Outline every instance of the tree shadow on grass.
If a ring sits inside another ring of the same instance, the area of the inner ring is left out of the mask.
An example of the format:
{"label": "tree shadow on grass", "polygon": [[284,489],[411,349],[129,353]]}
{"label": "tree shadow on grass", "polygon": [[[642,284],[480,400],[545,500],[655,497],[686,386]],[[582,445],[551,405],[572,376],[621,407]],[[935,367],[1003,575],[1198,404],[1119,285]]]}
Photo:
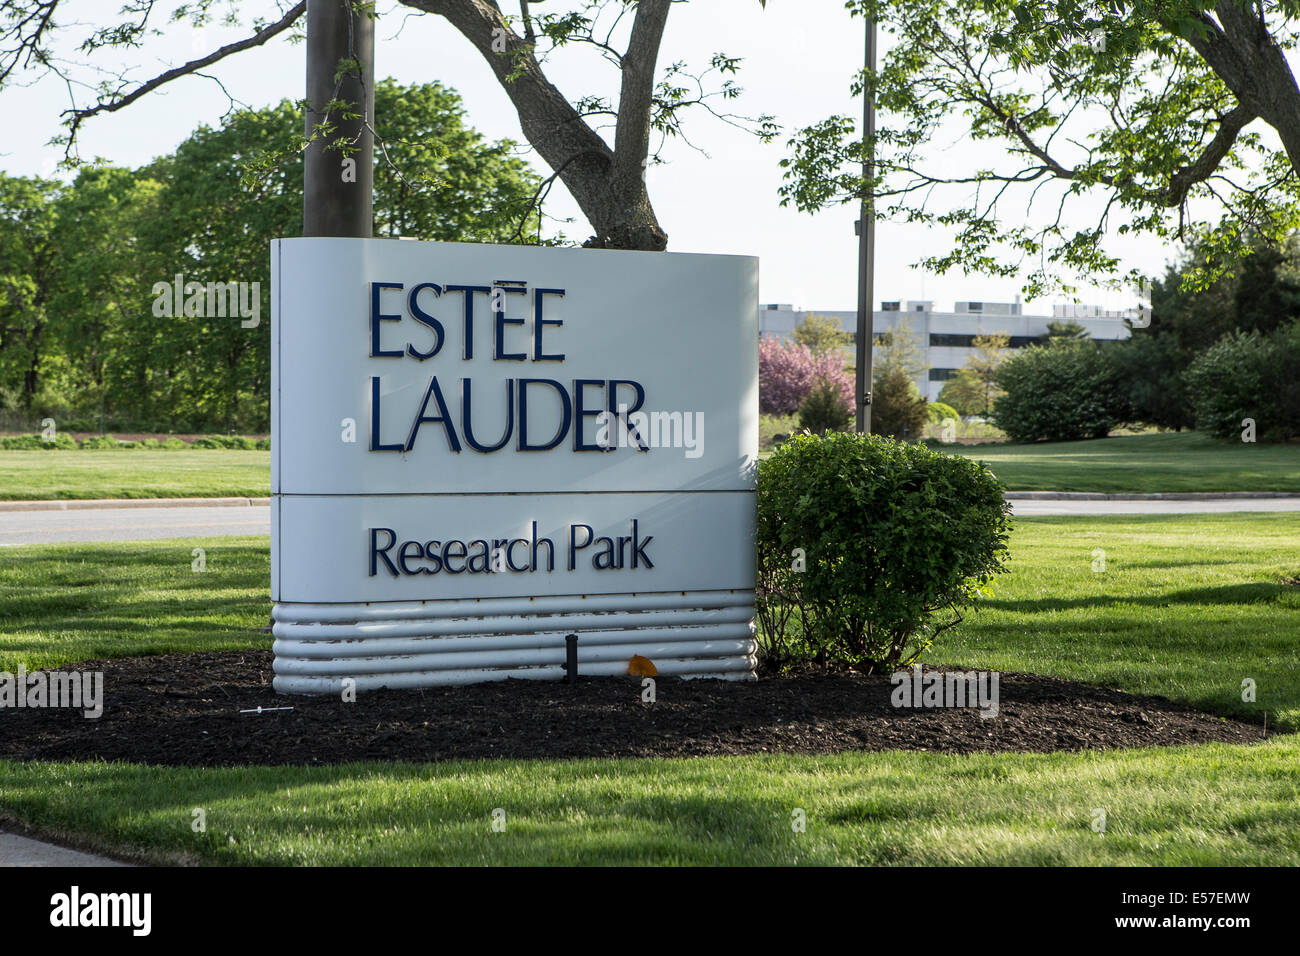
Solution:
{"label": "tree shadow on grass", "polygon": [[1155,607],[1166,607],[1179,604],[1196,606],[1269,604],[1293,593],[1295,589],[1279,584],[1256,582],[1242,584],[1190,589],[1145,596],[1106,594],[1074,598],[1050,598],[1013,600],[994,598],[979,601],[981,607],[1028,614],[1087,608],[1100,608],[1128,605]]}
{"label": "tree shadow on grass", "polygon": [[[26,768],[16,763],[3,788],[5,807],[26,825],[92,850],[121,854],[141,850],[231,864],[292,864],[294,854],[284,849],[294,836],[333,847],[353,847],[357,862],[395,862],[405,865],[477,861],[584,862],[653,863],[659,857],[706,865],[742,856],[776,862],[796,856],[789,808],[773,799],[697,790],[680,794],[638,793],[624,797],[582,793],[588,781],[578,778],[547,789],[534,782],[532,802],[522,799],[518,774],[502,764],[424,764],[366,763],[317,767],[173,768],[118,764],[79,765],[72,771],[79,779],[75,790],[51,789],[42,773],[18,783]],[[506,810],[506,832],[493,833],[490,815],[498,805]],[[623,779],[632,787],[640,769],[616,769],[610,783]],[[221,809],[233,805],[260,811],[233,819]],[[205,808],[206,831],[194,832],[194,808]],[[377,798],[366,789],[369,782],[388,791]],[[582,811],[580,820],[564,821],[573,808]],[[260,852],[243,844],[252,840],[264,841]],[[338,788],[322,802],[320,792]],[[481,832],[483,846],[473,846]],[[58,768],[64,778],[71,767]]]}

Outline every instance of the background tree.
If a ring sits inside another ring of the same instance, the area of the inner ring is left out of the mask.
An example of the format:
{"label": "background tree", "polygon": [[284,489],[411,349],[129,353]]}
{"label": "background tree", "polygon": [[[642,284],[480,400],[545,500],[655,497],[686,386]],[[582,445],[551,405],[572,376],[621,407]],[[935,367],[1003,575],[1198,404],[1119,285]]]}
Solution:
{"label": "background tree", "polygon": [[147,174],[113,167],[86,167],[55,202],[56,222],[51,238],[58,257],[49,288],[49,341],[42,365],[49,385],[45,399],[74,402],[102,426],[106,415],[119,403],[128,408],[140,401],[132,389],[158,360],[156,335],[140,340],[136,327],[154,325],[147,288],[141,280],[148,275],[149,257],[142,237],[149,236],[160,185]]}
{"label": "background tree", "polygon": [[795,414],[804,399],[819,381],[830,381],[839,391],[846,407],[853,409],[853,381],[845,372],[843,360],[835,355],[814,356],[808,347],[792,340],[784,342],[772,337],[762,337],[759,342],[759,404],[761,413],[781,416]]}
{"label": "background tree", "polygon": [[[849,117],[834,116],[798,132],[787,160],[783,200],[809,211],[875,194],[877,215],[952,229],[953,248],[920,261],[939,274],[953,268],[1000,276],[1023,275],[1028,297],[1071,287],[1068,273],[1110,277],[1121,267],[1104,242],[1111,234],[1142,233],[1164,240],[1202,238],[1206,256],[1192,280],[1202,285],[1239,258],[1254,236],[1277,244],[1300,219],[1296,165],[1300,158],[1300,93],[1285,55],[1300,38],[1292,0],[1058,0],[1045,4],[954,0],[848,0],[854,14],[872,14],[894,41],[873,76],[859,76],[854,90],[870,89],[881,108],[872,147],[877,176],[864,184],[860,170],[865,145]],[[961,152],[933,150],[931,144],[957,133],[971,142]]]}
{"label": "background tree", "polygon": [[60,191],[58,182],[32,178],[10,177],[0,172],[0,291],[0,400],[7,407],[30,411],[40,388],[53,271],[57,264],[57,253],[50,239],[56,220],[54,201]]}
{"label": "background tree", "polygon": [[1004,333],[977,334],[973,340],[973,350],[966,360],[965,367],[979,384],[983,405],[981,414],[987,415],[991,412],[994,400],[1002,393],[997,380],[997,370],[1004,360],[1009,346],[1009,335]]}
{"label": "background tree", "polygon": [[921,439],[927,419],[927,402],[921,395],[916,385],[900,366],[887,366],[875,375],[872,393],[872,427],[875,434],[911,441]]}
{"label": "background tree", "polygon": [[[1204,271],[1208,253],[1202,248],[1192,248],[1177,265],[1169,265],[1165,276],[1152,284],[1150,322],[1147,328],[1134,328],[1129,339],[1110,348],[1119,377],[1118,387],[1127,395],[1134,421],[1179,430],[1196,425],[1193,397],[1187,389],[1186,374],[1198,357],[1234,332],[1270,334],[1294,325],[1300,316],[1300,302],[1297,270],[1300,265],[1300,243],[1293,237],[1276,247],[1255,238],[1242,258],[1199,289],[1191,277]],[[1269,401],[1261,394],[1257,403]]]}
{"label": "background tree", "polygon": [[879,335],[873,354],[873,371],[901,370],[907,378],[914,380],[928,369],[928,360],[921,348],[917,336],[908,325],[900,324]]}
{"label": "background tree", "polygon": [[807,347],[815,355],[837,354],[843,349],[853,343],[853,335],[843,330],[838,321],[830,316],[816,313],[809,313],[793,330],[793,340]]}
{"label": "background tree", "polygon": [[[727,108],[742,92],[734,80],[741,60],[716,52],[706,68],[692,70],[680,61],[658,68],[661,39],[674,0],[583,0],[563,10],[550,3],[544,13],[531,9],[542,0],[522,0],[518,16],[505,14],[495,0],[398,0],[404,8],[442,16],[479,51],[515,107],[525,137],[552,170],[537,193],[539,202],[556,179],[564,184],[595,231],[586,246],[661,251],[668,244],[646,191],[645,170],[667,139],[683,136],[683,119],[689,112],[702,110],[769,141],[779,130],[769,116],[746,117]],[[77,133],[90,118],[122,109],[158,88],[283,34],[301,33],[307,3],[276,0],[276,19],[249,17],[249,36],[139,83],[121,65],[121,50],[138,45],[143,37],[160,28],[153,0],[128,0],[115,23],[88,30],[76,45],[83,60],[73,65],[58,55],[57,39],[70,28],[60,16],[70,5],[69,0],[13,0],[0,8],[0,87],[28,73],[55,73],[74,91],[70,69],[108,65],[109,78],[95,85],[92,104],[73,103],[66,115],[68,156],[74,156]],[[612,68],[618,87],[617,99],[595,90],[569,99],[546,77],[545,64],[565,46],[597,51]],[[218,4],[217,0],[190,0],[176,9],[171,21],[197,26],[221,14],[228,23],[239,22],[238,3]],[[347,0],[373,15],[374,0]],[[612,126],[612,143],[601,133]]]}
{"label": "background tree", "polygon": [[1051,344],[1055,342],[1085,341],[1090,339],[1090,335],[1084,326],[1073,320],[1065,321],[1051,321],[1047,323],[1047,330],[1043,340],[1045,344]]}
{"label": "background tree", "polygon": [[953,407],[961,416],[971,416],[983,414],[986,408],[985,387],[968,367],[957,371],[955,375],[946,382],[939,393],[938,400]]}
{"label": "background tree", "polygon": [[[143,431],[265,431],[269,425],[269,237],[298,235],[302,224],[302,165],[294,146],[303,120],[298,107],[286,100],[274,107],[237,112],[219,129],[200,127],[171,153],[136,171],[88,164],[69,185],[0,176],[0,358],[0,397],[16,410],[9,426],[32,429],[43,414],[54,415],[61,428]],[[507,141],[490,143],[465,124],[458,94],[437,84],[407,87],[384,81],[377,88],[391,150],[404,150],[405,175],[376,175],[376,232],[446,240],[506,241],[537,226],[531,203],[540,182]],[[154,316],[154,283],[172,283],[178,273],[184,281],[259,284],[259,324],[244,328],[238,315]],[[250,174],[249,157],[267,160]]]}

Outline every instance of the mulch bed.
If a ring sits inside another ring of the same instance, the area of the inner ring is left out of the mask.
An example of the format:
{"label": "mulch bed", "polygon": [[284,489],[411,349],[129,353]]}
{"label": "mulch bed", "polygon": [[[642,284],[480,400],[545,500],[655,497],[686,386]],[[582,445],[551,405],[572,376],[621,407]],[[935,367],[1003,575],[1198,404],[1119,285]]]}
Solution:
{"label": "mulch bed", "polygon": [[[749,683],[657,678],[655,704],[642,703],[640,678],[581,678],[575,685],[521,679],[461,687],[363,693],[355,700],[277,695],[272,688],[272,654],[268,651],[221,651],[84,662],[69,670],[104,671],[104,714],[88,720],[77,710],[0,709],[0,758],[27,760],[107,760],[183,766],[304,765],[366,760],[434,761],[467,758],[677,757],[769,753],[822,754],[853,750],[913,750],[961,753],[1070,751],[1210,742],[1246,743],[1262,739],[1262,727],[1208,715],[1162,698],[1142,697],[1039,675],[1001,674],[999,715],[986,718],[973,709],[902,709],[891,706],[889,678],[851,675],[772,677]],[[294,708],[251,715],[239,711],[260,706]]]}

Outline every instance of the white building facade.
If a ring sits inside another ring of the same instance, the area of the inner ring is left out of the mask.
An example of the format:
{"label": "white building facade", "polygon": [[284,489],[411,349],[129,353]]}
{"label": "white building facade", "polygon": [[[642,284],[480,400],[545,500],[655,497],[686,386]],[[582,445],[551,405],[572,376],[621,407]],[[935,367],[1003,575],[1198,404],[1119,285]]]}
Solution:
{"label": "white building facade", "polygon": [[[1086,305],[1055,305],[1052,315],[1025,315],[1021,303],[957,301],[952,312],[935,312],[933,300],[911,301],[882,301],[874,316],[875,351],[879,352],[879,337],[899,327],[909,328],[927,366],[915,383],[928,401],[936,400],[945,383],[962,368],[973,351],[975,336],[999,333],[1009,335],[1011,350],[1038,343],[1048,332],[1048,322],[1073,321],[1084,327],[1095,341],[1125,340],[1131,333],[1126,321],[1138,318],[1137,310],[1117,311]],[[759,306],[759,336],[792,339],[793,329],[812,313],[837,320],[842,330],[856,338],[856,311],[834,310],[798,310],[789,304],[767,303]],[[853,346],[845,351],[852,362]]]}

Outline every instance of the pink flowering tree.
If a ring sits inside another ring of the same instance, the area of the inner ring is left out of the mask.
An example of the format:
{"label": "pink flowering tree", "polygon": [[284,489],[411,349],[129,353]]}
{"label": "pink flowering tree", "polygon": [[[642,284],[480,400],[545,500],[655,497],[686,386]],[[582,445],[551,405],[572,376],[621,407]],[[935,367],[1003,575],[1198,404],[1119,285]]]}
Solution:
{"label": "pink flowering tree", "polygon": [[832,353],[815,356],[808,347],[793,341],[784,342],[772,337],[763,337],[759,343],[759,367],[760,411],[766,414],[783,415],[794,414],[804,398],[819,380],[827,380],[840,389],[846,408],[853,412],[854,381],[845,370],[843,361]]}

